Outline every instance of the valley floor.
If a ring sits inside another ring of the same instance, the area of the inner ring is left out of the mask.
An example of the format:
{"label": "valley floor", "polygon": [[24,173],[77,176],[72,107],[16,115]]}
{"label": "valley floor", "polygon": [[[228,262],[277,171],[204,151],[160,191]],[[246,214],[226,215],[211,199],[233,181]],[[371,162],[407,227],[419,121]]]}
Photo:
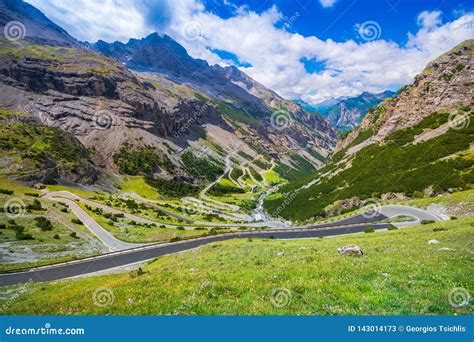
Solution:
{"label": "valley floor", "polygon": [[[474,232],[474,217],[466,217],[455,220],[383,232],[355,234],[332,238],[295,240],[248,239],[215,243],[185,252],[159,258],[143,268],[143,273],[137,270],[126,273],[44,283],[34,283],[1,289],[2,314],[41,314],[45,315],[66,314],[119,314],[142,315],[156,314],[195,315],[249,314],[358,315],[472,314],[473,307],[467,296],[474,291],[472,268],[472,244]],[[338,255],[336,248],[357,243],[365,253],[359,258]],[[466,297],[466,301],[457,302],[456,290]]]}

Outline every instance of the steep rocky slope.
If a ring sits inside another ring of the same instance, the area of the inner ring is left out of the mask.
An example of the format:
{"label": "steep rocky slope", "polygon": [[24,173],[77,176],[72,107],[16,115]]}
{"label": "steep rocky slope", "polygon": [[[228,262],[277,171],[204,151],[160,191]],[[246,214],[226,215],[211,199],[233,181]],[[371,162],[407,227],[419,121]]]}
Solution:
{"label": "steep rocky slope", "polygon": [[319,153],[329,149],[335,134],[334,130],[320,115],[311,115],[293,102],[283,99],[274,92],[260,84],[236,68],[232,67],[209,66],[206,61],[194,59],[187,54],[186,50],[167,35],[161,36],[156,33],[140,40],[132,39],[126,44],[120,42],[108,43],[100,41],[93,45],[93,49],[119,60],[144,78],[157,81],[166,85],[168,89],[181,87],[185,86],[193,91],[206,97],[237,125],[246,124],[246,129],[252,132],[249,136],[260,135],[273,145],[288,146],[294,148],[304,147],[308,145],[322,148]]}
{"label": "steep rocky slope", "polygon": [[338,144],[338,150],[331,158],[330,163],[314,175],[292,182],[281,189],[281,193],[269,197],[265,205],[268,210],[276,215],[298,220],[335,215],[366,204],[394,198],[425,197],[472,188],[474,183],[473,137],[474,133],[473,92],[473,61],[474,41],[470,39],[430,63],[422,74],[418,76],[413,84],[400,91],[397,97],[385,101],[370,111],[364,119],[363,123]]}
{"label": "steep rocky slope", "polygon": [[81,48],[82,44],[72,37],[63,29],[49,20],[43,13],[34,7],[20,0],[0,0],[0,26],[2,29],[2,33],[4,33],[4,27],[9,24],[6,30],[12,37],[23,37],[23,39],[36,43],[43,44]]}
{"label": "steep rocky slope", "polygon": [[467,107],[472,104],[473,74],[472,66],[473,62],[473,50],[474,40],[469,40],[431,62],[420,75],[416,77],[414,83],[400,90],[398,96],[392,100],[386,101],[374,108],[368,113],[359,127],[338,143],[336,151],[340,151],[351,145],[356,145],[349,152],[356,151],[363,147],[376,142],[381,142],[394,131],[413,126],[434,112],[451,112],[460,107]]}
{"label": "steep rocky slope", "polygon": [[153,137],[170,137],[199,111],[210,121],[216,113],[215,108],[207,106],[198,101],[190,101],[169,100],[170,96],[156,92],[154,86],[140,80],[118,62],[91,51],[41,45],[32,45],[26,42],[19,42],[13,46],[4,40],[0,45],[1,103],[6,108],[35,115],[43,123],[54,127],[58,127],[76,136],[88,147],[97,147],[96,160],[100,166],[106,166],[114,151],[127,139],[144,139],[148,136]]}
{"label": "steep rocky slope", "polygon": [[[297,105],[280,97],[235,68],[210,67],[206,62],[191,58],[184,48],[167,36],[152,35],[141,40],[130,40],[129,44],[99,42],[93,46],[94,51],[83,46],[33,7],[20,1],[5,1],[0,3],[1,24],[5,25],[14,20],[21,20],[28,34],[22,39],[12,41],[4,38],[0,39],[0,104],[4,109],[31,114],[43,124],[60,129],[76,137],[91,153],[92,162],[109,173],[120,173],[133,168],[123,163],[123,156],[117,156],[125,147],[139,154],[151,152],[151,157],[158,161],[149,173],[166,179],[179,178],[194,183],[203,181],[199,175],[190,173],[182,158],[189,151],[211,167],[224,165],[227,154],[240,149],[248,158],[235,155],[232,160],[237,163],[252,163],[252,159],[261,154],[268,162],[273,159],[284,168],[297,169],[309,164],[311,170],[321,167],[323,158],[334,148],[336,132],[325,120],[318,116],[310,115]],[[300,154],[305,162],[301,163],[295,154]],[[123,168],[117,165],[116,160],[121,160]]]}

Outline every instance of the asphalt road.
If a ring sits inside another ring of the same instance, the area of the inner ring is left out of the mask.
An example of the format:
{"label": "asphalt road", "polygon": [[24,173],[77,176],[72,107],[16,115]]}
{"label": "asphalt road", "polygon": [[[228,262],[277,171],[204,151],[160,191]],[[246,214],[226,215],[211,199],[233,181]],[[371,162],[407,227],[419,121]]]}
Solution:
{"label": "asphalt road", "polygon": [[68,198],[64,197],[58,198],[48,194],[46,198],[53,200],[62,202],[67,204],[72,211],[85,225],[109,250],[114,251],[128,249],[135,247],[140,246],[140,244],[128,243],[120,240],[114,237],[111,233],[106,230],[101,226],[91,217],[74,201]]}
{"label": "asphalt road", "polygon": [[30,271],[0,275],[0,286],[5,286],[28,282],[29,281],[39,282],[57,280],[86,274],[148,260],[161,256],[175,253],[195,248],[202,245],[218,241],[222,241],[239,238],[260,238],[291,239],[314,238],[319,237],[340,235],[361,232],[370,225],[376,230],[389,228],[391,224],[359,224],[342,227],[324,227],[320,225],[316,228],[277,230],[271,230],[244,232],[231,233],[200,238],[173,243],[150,245],[108,254],[97,257],[66,263],[38,268]]}
{"label": "asphalt road", "polygon": [[[194,248],[208,243],[239,238],[260,238],[291,239],[310,238],[340,235],[361,232],[369,226],[376,230],[388,228],[392,224],[378,223],[388,218],[398,215],[409,215],[415,217],[416,221],[407,223],[411,225],[417,224],[422,220],[432,220],[439,221],[440,217],[423,210],[406,206],[394,205],[383,206],[372,212],[368,212],[334,222],[302,226],[284,229],[276,229],[236,232],[199,238],[172,243],[152,244],[144,246],[139,246],[125,243],[117,239],[99,225],[73,201],[62,197],[54,200],[64,200],[78,217],[111,249],[115,252],[96,257],[87,258],[82,260],[37,268],[23,272],[4,274],[0,275],[0,286],[5,286],[32,281],[40,282],[68,278],[153,259],[160,256],[179,252]],[[53,199],[53,195],[49,194],[48,198]]]}

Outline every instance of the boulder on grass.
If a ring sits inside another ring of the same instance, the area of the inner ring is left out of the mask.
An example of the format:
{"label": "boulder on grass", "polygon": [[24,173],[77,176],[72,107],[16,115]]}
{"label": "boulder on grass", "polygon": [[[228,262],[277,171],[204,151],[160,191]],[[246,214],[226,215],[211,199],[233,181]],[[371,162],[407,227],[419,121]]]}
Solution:
{"label": "boulder on grass", "polygon": [[342,255],[349,255],[359,257],[363,256],[364,253],[360,247],[356,245],[352,245],[354,246],[347,246],[341,247],[337,249],[338,253]]}

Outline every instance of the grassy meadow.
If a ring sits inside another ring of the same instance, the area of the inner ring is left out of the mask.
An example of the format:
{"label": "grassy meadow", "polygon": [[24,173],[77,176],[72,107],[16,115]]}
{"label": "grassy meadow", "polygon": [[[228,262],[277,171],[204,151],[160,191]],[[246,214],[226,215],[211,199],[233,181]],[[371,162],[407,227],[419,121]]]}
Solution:
{"label": "grassy meadow", "polygon": [[[357,234],[321,239],[287,240],[236,240],[211,244],[189,251],[159,258],[145,266],[142,272],[134,272],[28,285],[27,291],[3,309],[4,314],[50,315],[63,314],[84,315],[89,314],[170,315],[298,315],[461,315],[472,314],[472,303],[455,307],[450,304],[449,295],[456,287],[473,294],[472,249],[474,230],[474,217],[467,218],[383,232]],[[364,252],[364,256],[359,258],[338,255],[336,248],[351,244],[358,244]],[[96,291],[108,293],[107,306],[94,305],[93,296]],[[15,293],[15,287],[0,289],[3,293]],[[439,240],[439,244],[428,244],[433,239]]]}

